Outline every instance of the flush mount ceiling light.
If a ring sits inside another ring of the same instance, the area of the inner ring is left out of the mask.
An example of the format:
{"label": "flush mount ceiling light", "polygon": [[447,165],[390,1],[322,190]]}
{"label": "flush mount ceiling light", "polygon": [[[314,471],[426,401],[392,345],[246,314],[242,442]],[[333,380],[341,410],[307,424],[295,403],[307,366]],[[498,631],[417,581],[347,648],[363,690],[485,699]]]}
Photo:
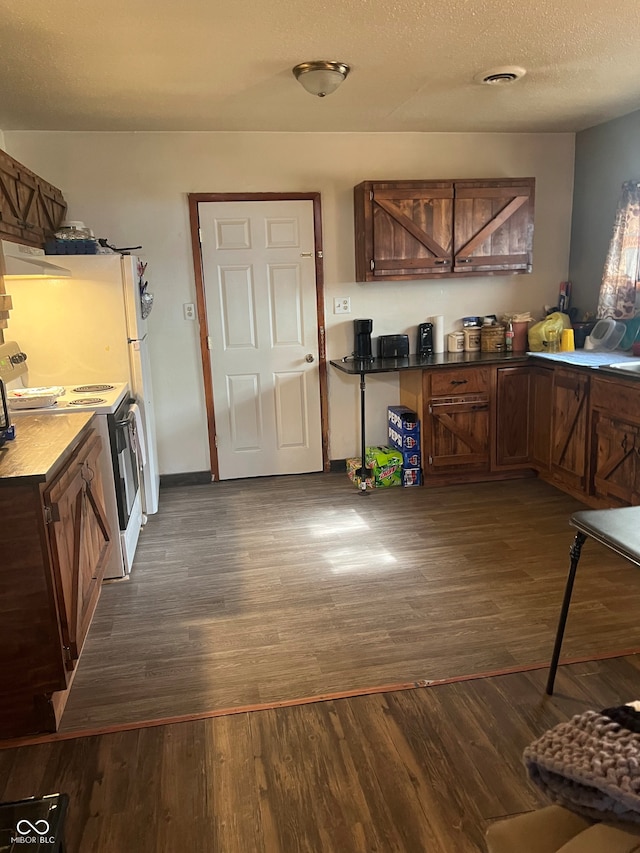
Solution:
{"label": "flush mount ceiling light", "polygon": [[346,78],[350,70],[350,66],[342,62],[321,60],[306,62],[296,65],[291,71],[306,91],[318,97],[323,97],[335,91]]}
{"label": "flush mount ceiling light", "polygon": [[474,81],[483,84],[499,86],[508,85],[515,82],[526,74],[526,69],[516,66],[505,66],[492,69],[486,72],[479,73],[474,76]]}

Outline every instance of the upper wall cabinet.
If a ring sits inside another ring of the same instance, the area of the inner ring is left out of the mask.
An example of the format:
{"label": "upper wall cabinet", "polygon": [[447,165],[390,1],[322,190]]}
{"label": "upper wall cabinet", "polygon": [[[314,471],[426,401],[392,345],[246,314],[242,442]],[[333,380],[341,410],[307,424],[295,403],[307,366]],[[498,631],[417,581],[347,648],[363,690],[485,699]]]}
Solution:
{"label": "upper wall cabinet", "polygon": [[0,237],[40,247],[44,246],[45,240],[58,229],[65,216],[66,205],[61,191],[41,178],[4,152],[0,150]]}
{"label": "upper wall cabinet", "polygon": [[354,188],[356,264],[356,281],[392,280],[530,272],[532,265],[533,223],[535,178],[523,179],[363,182]]}

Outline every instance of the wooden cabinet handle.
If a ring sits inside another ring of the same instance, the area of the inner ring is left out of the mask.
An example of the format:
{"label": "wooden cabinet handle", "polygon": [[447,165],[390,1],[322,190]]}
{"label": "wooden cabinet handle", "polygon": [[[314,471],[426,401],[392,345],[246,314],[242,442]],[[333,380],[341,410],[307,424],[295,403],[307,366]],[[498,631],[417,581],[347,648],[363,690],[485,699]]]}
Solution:
{"label": "wooden cabinet handle", "polygon": [[455,386],[467,384],[468,380],[464,379],[465,380],[451,380],[450,384]]}
{"label": "wooden cabinet handle", "polygon": [[622,438],[621,446],[624,452],[626,453],[628,448],[628,439],[627,434],[625,434],[623,440]]}

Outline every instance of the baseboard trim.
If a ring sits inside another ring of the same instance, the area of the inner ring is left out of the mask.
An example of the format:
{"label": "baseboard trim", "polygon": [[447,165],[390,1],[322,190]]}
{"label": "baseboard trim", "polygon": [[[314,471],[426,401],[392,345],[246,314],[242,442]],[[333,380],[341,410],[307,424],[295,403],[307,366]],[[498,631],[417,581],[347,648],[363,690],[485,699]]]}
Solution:
{"label": "baseboard trim", "polygon": [[197,472],[189,472],[174,474],[166,474],[160,476],[160,488],[167,488],[181,486],[209,484],[212,482],[212,476],[210,471],[201,471]]}

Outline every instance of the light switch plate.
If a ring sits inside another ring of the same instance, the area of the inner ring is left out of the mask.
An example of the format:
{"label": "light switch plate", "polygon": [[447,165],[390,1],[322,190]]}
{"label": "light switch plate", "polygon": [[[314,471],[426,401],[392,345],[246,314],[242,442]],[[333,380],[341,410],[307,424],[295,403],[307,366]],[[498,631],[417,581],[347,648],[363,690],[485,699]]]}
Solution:
{"label": "light switch plate", "polygon": [[346,297],[335,297],[334,300],[334,314],[347,314],[351,313],[350,298]]}

